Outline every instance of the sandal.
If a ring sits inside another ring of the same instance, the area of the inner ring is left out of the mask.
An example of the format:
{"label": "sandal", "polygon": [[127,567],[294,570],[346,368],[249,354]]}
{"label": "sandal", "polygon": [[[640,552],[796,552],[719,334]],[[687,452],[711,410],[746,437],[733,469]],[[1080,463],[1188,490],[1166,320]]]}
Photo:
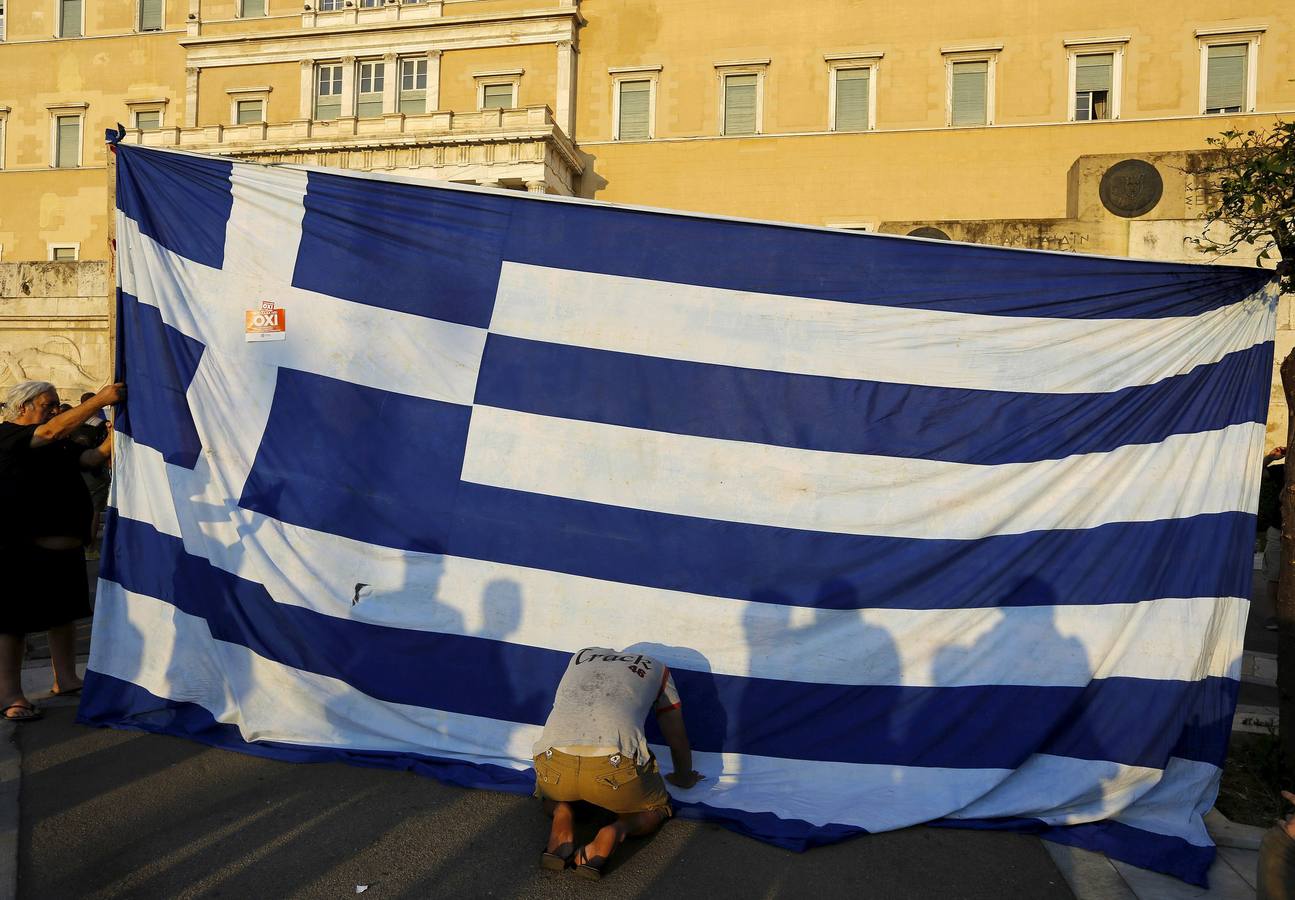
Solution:
{"label": "sandal", "polygon": [[[605,857],[596,856],[591,858],[587,855],[588,849],[587,845],[580,850],[578,855],[575,859],[575,871],[578,876],[595,881],[602,879],[602,871],[606,861]],[[580,861],[581,857],[585,861]]]}
{"label": "sandal", "polygon": [[51,690],[50,692],[51,696],[69,696],[79,694],[82,690],[82,686],[77,686],[77,687],[64,690]]}
{"label": "sandal", "polygon": [[[553,871],[563,871],[570,863],[575,852],[574,842],[565,842],[557,847],[555,852],[550,852],[545,849],[542,853],[540,864],[541,868]],[[560,852],[566,847],[566,853]]]}
{"label": "sandal", "polygon": [[[16,723],[20,723],[38,720],[44,717],[41,711],[27,703],[19,702],[10,705],[2,710],[3,718],[8,721]],[[10,715],[13,710],[22,711],[16,715]]]}

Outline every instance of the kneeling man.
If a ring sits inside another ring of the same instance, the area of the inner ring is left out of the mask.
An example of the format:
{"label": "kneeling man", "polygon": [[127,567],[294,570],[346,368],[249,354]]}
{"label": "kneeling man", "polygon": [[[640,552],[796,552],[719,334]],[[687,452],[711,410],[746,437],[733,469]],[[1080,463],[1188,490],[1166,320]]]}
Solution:
{"label": "kneeling man", "polygon": [[[574,654],[558,687],[555,700],[540,740],[533,746],[537,793],[554,821],[541,863],[545,868],[562,869],[573,862],[579,875],[597,880],[608,858],[626,837],[651,834],[671,815],[670,799],[642,728],[649,710],[655,709],[659,728],[670,749],[674,771],[665,777],[674,785],[687,789],[703,777],[694,770],[678,694],[667,666],[645,655],[603,648],[585,648]],[[582,800],[616,813],[617,820],[601,829],[590,843],[576,851],[572,803]]]}

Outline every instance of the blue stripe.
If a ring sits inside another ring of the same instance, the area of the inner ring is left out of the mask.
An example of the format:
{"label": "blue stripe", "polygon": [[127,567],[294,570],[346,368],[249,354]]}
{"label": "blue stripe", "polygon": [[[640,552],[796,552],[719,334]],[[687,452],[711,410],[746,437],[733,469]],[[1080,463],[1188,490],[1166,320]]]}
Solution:
{"label": "blue stripe", "polygon": [[[674,679],[687,703],[689,734],[696,749],[813,760],[961,768],[1015,768],[1036,752],[1162,768],[1172,754],[1221,764],[1230,730],[1237,682],[1218,678],[1189,682],[1120,678],[1097,680],[1084,687],[1026,686],[915,687],[829,685],[723,675],[677,668]],[[240,645],[284,665],[338,679],[374,698],[512,722],[542,724],[570,656],[566,653],[483,638],[386,627],[329,616],[296,606],[276,603],[262,585],[235,576],[184,550],[183,540],[156,532],[150,525],[109,514],[101,577],[206,620],[214,639]],[[338,586],[337,609],[349,609],[351,584]],[[859,634],[859,646],[882,647],[887,639]],[[1057,636],[1058,652],[1073,642]],[[1041,642],[1035,652],[1050,652]]]}
{"label": "blue stripe", "polygon": [[[297,763],[333,762],[410,772],[467,788],[485,788],[520,794],[530,794],[534,785],[532,772],[407,753],[364,751],[262,741],[244,742],[236,726],[217,722],[209,711],[196,704],[161,698],[134,684],[89,669],[77,718],[79,724],[178,736],[210,746],[264,758]],[[931,824],[946,827],[1026,832],[1057,842],[1100,852],[1141,867],[1163,872],[1205,888],[1215,848],[1197,846],[1178,838],[1157,834],[1114,822],[1089,823],[1073,826],[1050,826],[1036,819],[1017,818],[994,820],[941,820]],[[770,813],[721,808],[675,801],[678,817],[717,823],[745,835],[797,852],[868,832],[861,827],[835,824],[813,825],[802,820],[780,818]]]}
{"label": "blue stripe", "polygon": [[223,267],[226,229],[232,207],[232,162],[118,144],[116,196],[118,209],[138,225],[140,232],[180,256],[214,268]]}
{"label": "blue stripe", "polygon": [[442,552],[449,535],[470,417],[469,407],[407,396],[295,370],[280,368],[267,424],[239,502],[242,507],[294,524],[329,523],[333,532],[377,544],[427,552]]}
{"label": "blue stripe", "polygon": [[512,207],[510,198],[412,185],[365,180],[314,172],[308,180],[301,240],[292,284],[297,287],[374,306],[467,325],[486,327],[490,321],[499,276],[502,249]]}
{"label": "blue stripe", "polygon": [[164,323],[159,308],[138,301],[134,296],[118,291],[118,379],[130,381],[126,405],[117,407],[115,429],[133,438],[136,442],[159,451],[167,463],[193,470],[201,450],[201,444],[186,395],[206,346]]}
{"label": "blue stripe", "polygon": [[[900,608],[921,609],[1122,603],[1169,597],[1250,596],[1255,516],[1248,513],[1225,513],[1151,522],[1115,523],[1084,530],[1051,530],[970,540],[918,539],[832,534],[717,521],[618,507],[466,483],[460,486],[456,524],[448,554],[697,594],[821,608]],[[328,531],[338,526],[317,518],[300,524]]]}
{"label": "blue stripe", "polygon": [[494,334],[488,337],[477,386],[476,403],[545,415],[665,432],[806,449],[991,465],[1061,458],[1077,454],[1109,451],[1124,445],[1158,443],[1171,434],[1206,432],[1242,422],[1266,422],[1273,344],[1269,342],[1227,355],[1222,361],[1155,384],[1099,394],[1014,393],[861,381],[713,365],[537,342]]}
{"label": "blue stripe", "polygon": [[1013,316],[1072,318],[1152,318],[1195,315],[1239,301],[1271,280],[1271,273],[1240,267],[1221,269],[1179,264],[1012,251],[969,244],[911,241],[886,236],[802,230],[777,225],[714,220],[667,213],[588,205],[546,203],[517,198],[505,258],[515,262],[695,285],[895,307]]}

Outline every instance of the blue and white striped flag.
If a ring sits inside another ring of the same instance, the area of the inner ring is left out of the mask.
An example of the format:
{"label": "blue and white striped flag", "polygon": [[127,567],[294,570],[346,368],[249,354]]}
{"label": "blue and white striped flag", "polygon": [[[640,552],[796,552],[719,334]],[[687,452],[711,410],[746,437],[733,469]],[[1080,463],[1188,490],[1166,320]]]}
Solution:
{"label": "blue and white striped flag", "polygon": [[570,652],[587,645],[648,647],[674,670],[704,783],[675,795],[682,809],[791,848],[925,822],[1031,830],[1202,883],[1214,851],[1200,819],[1216,793],[1237,694],[1273,350],[1276,295],[1258,270],[1127,261],[833,232],[299,167],[272,168],[125,146],[118,151],[119,362],[131,395],[118,420],[117,470],[81,721],[185,735],[206,743],[289,760],[346,759],[421,771],[462,784],[528,792],[531,750]]}

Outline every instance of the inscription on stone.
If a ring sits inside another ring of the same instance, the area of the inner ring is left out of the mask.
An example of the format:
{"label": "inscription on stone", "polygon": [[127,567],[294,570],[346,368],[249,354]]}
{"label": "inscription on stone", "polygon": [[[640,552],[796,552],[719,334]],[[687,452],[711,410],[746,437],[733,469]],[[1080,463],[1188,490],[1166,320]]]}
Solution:
{"label": "inscription on stone", "polygon": [[1163,182],[1159,173],[1153,165],[1142,160],[1131,159],[1120,162],[1110,167],[1103,176],[1099,188],[1099,196],[1106,209],[1115,215],[1125,218],[1134,218],[1145,214],[1154,208],[1163,195]]}

